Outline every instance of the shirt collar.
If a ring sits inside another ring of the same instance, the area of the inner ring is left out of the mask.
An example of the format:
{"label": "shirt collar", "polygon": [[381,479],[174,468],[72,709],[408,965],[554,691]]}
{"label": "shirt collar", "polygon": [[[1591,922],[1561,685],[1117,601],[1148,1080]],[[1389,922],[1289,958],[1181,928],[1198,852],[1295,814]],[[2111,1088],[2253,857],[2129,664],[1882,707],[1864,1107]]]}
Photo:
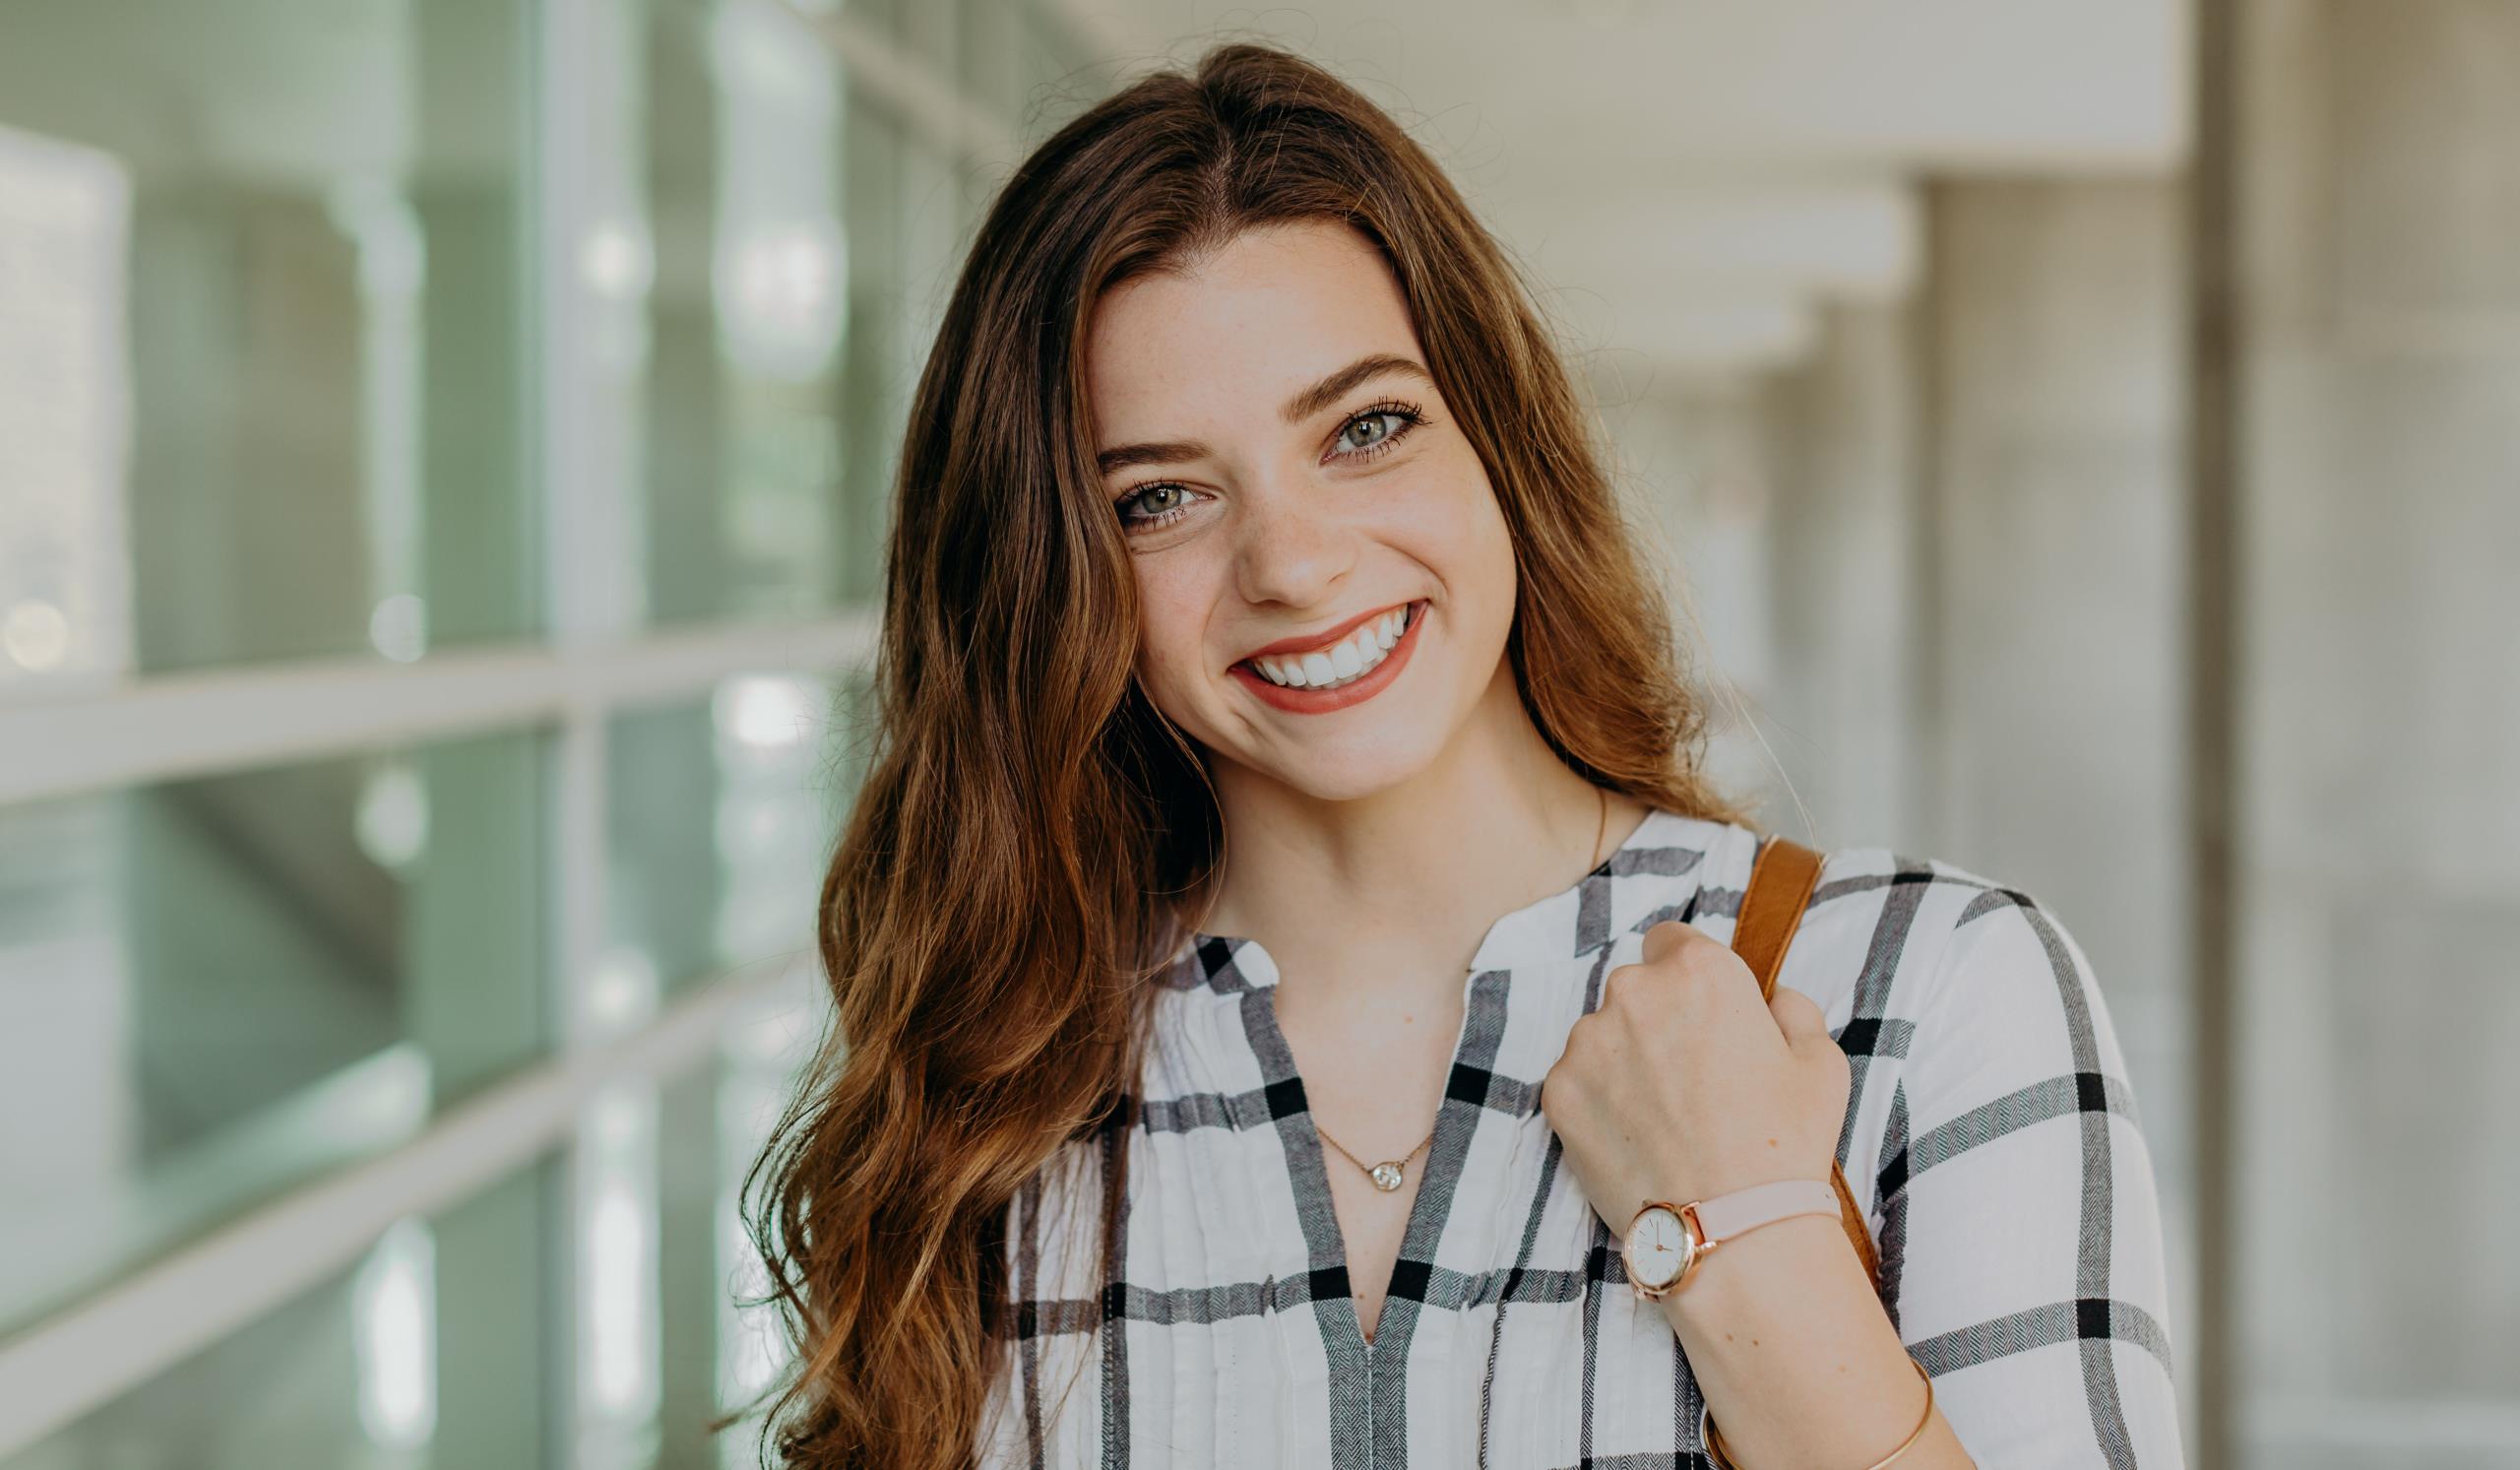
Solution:
{"label": "shirt collar", "polygon": [[[1625,933],[1685,913],[1702,880],[1704,860],[1724,826],[1655,807],[1602,863],[1569,887],[1513,910],[1493,923],[1473,955],[1472,973],[1584,957]],[[1211,990],[1233,991],[1272,988],[1279,978],[1276,962],[1256,939],[1195,931],[1186,942],[1187,957],[1197,961],[1184,980]]]}

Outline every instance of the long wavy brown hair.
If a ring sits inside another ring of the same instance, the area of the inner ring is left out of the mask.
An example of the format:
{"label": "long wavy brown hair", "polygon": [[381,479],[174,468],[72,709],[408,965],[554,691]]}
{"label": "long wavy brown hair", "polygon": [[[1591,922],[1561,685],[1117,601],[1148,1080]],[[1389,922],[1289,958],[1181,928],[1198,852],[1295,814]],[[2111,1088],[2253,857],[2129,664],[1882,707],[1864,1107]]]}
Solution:
{"label": "long wavy brown hair", "polygon": [[1101,294],[1141,273],[1181,267],[1243,229],[1293,221],[1343,221],[1378,246],[1399,283],[1438,388],[1485,467],[1517,551],[1519,600],[1508,645],[1525,709],[1557,755],[1591,781],[1682,815],[1739,818],[1700,774],[1705,729],[1658,585],[1632,540],[1566,368],[1515,269],[1427,154],[1371,101],[1315,65],[1278,50],[1236,43],[1125,88],[1056,132],[1014,171],[976,232],[914,397],[895,492],[868,766],[821,890],[819,946],[836,1009],[834,1025],[744,1183],[744,1217],[795,1354],[762,1426],[783,1466],[940,1470],[974,1463],[1013,1320],[1005,1257],[1009,1200],[1073,1140],[1103,1144],[1103,1230],[1121,1188],[1151,983],[1199,924],[1228,835],[1199,750],[1152,707],[1133,678],[1137,611],[1130,552],[1096,473],[1083,364],[1088,320]]}

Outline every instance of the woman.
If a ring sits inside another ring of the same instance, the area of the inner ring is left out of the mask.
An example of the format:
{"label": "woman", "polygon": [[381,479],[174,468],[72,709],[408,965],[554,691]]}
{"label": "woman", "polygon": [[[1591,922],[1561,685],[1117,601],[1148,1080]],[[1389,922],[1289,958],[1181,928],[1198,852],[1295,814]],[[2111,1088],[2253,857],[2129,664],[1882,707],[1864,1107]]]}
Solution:
{"label": "woman", "polygon": [[[2172,1465],[2178,1460],[2154,1186],[2115,1040],[2079,946],[2028,897],[1951,866],[1867,849],[1828,853],[1771,1008],[1727,944],[1759,838],[1696,770],[1703,724],[1560,362],[1497,248],[1429,160],[1357,93],[1285,53],[1234,45],[1110,97],[1046,142],[1009,180],[973,246],[913,408],[889,557],[878,745],[822,895],[838,1031],[757,1168],[753,1224],[799,1353],[770,1428],[786,1465],[1648,1465],[1703,1452],[1701,1409],[1741,1466]],[[1882,1257],[1878,1291],[1835,1220],[1792,1213],[1740,1235],[1658,1295],[1628,1238],[1648,1210],[1824,1181],[1842,1161]]]}

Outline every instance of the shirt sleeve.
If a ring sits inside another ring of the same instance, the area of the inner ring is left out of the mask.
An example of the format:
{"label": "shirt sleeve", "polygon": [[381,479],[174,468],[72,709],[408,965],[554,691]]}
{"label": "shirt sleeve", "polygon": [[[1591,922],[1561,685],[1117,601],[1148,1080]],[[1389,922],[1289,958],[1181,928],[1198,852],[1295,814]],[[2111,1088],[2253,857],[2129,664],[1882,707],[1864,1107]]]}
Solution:
{"label": "shirt sleeve", "polygon": [[1885,1302],[1907,1347],[1933,1377],[1938,1404],[1971,1455],[1983,1466],[2174,1468],[2183,1463],[2172,1365],[2162,1232],[2153,1167],[2115,1033],[2084,953],[2055,918],[2020,892],[1988,886],[1966,904],[1915,1008],[1915,1034],[1891,1103],[1875,1194]]}

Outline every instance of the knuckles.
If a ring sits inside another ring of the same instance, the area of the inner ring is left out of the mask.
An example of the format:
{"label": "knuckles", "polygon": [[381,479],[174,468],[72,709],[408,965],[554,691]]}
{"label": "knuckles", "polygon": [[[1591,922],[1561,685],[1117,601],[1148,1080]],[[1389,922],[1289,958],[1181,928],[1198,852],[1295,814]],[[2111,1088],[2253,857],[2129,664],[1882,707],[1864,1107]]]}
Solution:
{"label": "knuckles", "polygon": [[1666,919],[1646,930],[1646,958],[1613,968],[1606,977],[1602,1009],[1631,1009],[1647,1003],[1664,1010],[1675,1003],[1686,1005],[1702,994],[1729,987],[1754,983],[1747,967],[1734,950],[1687,924]]}
{"label": "knuckles", "polygon": [[1543,1079],[1542,1102],[1544,1111],[1549,1107],[1552,1094],[1563,1102],[1570,1094],[1612,1085],[1613,1079],[1627,1068],[1626,1034],[1616,1019],[1594,1013],[1578,1017],[1568,1032],[1559,1056]]}
{"label": "knuckles", "polygon": [[1616,1040],[1611,1034],[1611,1023],[1597,1013],[1579,1017],[1570,1029],[1563,1047],[1558,1066],[1565,1067],[1571,1063],[1578,1070],[1608,1061],[1611,1054],[1617,1050]]}
{"label": "knuckles", "polygon": [[1692,926],[1667,919],[1646,930],[1646,957],[1606,971],[1599,1006],[1575,1019],[1555,1064],[1543,1082],[1542,1105],[1545,1110],[1552,1095],[1566,1101],[1575,1090],[1610,1085],[1609,1078],[1638,1055],[1675,1055],[1705,1030],[1711,1006],[1722,997],[1756,996],[1755,978],[1736,952]]}
{"label": "knuckles", "polygon": [[[1685,1117],[1714,1117],[1737,1101],[1748,1054],[1726,1054],[1721,1066],[1639,1066],[1645,1058],[1677,1056],[1689,1048],[1723,1045],[1709,1040],[1717,1001],[1754,1014],[1765,1007],[1738,1005],[1742,991],[1756,1001],[1756,981],[1736,952],[1686,924],[1666,920],[1647,930],[1649,957],[1607,971],[1598,1007],[1574,1019],[1557,1059],[1541,1081],[1539,1104],[1544,1114],[1581,1129],[1611,1114],[1632,1115],[1640,1109]],[[1832,1148],[1852,1086],[1852,1063],[1842,1049],[1831,1045],[1791,1045],[1792,1060],[1765,1075],[1760,1117],[1796,1119],[1788,1127]],[[1780,990],[1782,1008],[1796,1014],[1787,1039],[1825,1033],[1822,1010],[1799,991]],[[1762,1137],[1780,1124],[1762,1123]]]}
{"label": "knuckles", "polygon": [[1601,1073],[1599,1063],[1592,1059],[1589,1049],[1580,1052],[1571,1033],[1568,1046],[1543,1078],[1539,1099],[1541,1111],[1554,1119],[1563,1118]]}
{"label": "knuckles", "polygon": [[1843,1050],[1833,1043],[1827,1046],[1813,1049],[1817,1059],[1815,1064],[1825,1082],[1828,1094],[1841,1108],[1851,1092],[1853,1083],[1852,1060]]}

